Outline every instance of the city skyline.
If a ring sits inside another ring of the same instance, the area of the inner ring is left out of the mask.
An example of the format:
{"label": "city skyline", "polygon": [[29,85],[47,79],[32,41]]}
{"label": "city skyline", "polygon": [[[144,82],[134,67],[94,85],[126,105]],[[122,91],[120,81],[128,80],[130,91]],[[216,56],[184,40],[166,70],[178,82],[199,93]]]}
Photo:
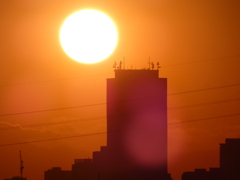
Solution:
{"label": "city skyline", "polygon": [[[226,138],[224,143],[220,143],[219,145],[220,157],[219,155],[220,163],[217,167],[211,167],[204,169],[194,169],[194,171],[187,171],[182,173],[181,180],[233,180],[237,179],[240,175],[239,169],[240,159],[239,151],[240,147],[240,138]],[[73,179],[71,180],[80,179],[78,180],[85,179],[89,179],[89,176],[86,176],[89,172],[88,168],[92,166],[94,160],[90,159],[75,159],[72,166],[72,170],[62,170],[61,167],[54,167],[44,172],[45,176],[44,180],[48,180],[57,179],[66,180]],[[94,179],[103,179],[100,172],[96,174]],[[94,177],[94,173],[90,171],[90,172]],[[146,178],[149,179],[151,178]]]}
{"label": "city skyline", "polygon": [[[140,70],[122,69],[121,66],[115,70],[115,77],[107,80],[107,117],[106,121],[107,127],[107,144],[100,147],[100,151],[94,151],[91,159],[76,159],[71,171],[63,171],[60,169],[53,168],[45,172],[44,180],[53,180],[62,176],[62,180],[79,180],[83,179],[88,180],[111,180],[115,179],[122,180],[143,179],[156,180],[160,179],[165,180],[172,180],[171,176],[168,172],[167,141],[167,79],[158,77],[159,70],[150,69]],[[67,173],[66,179],[63,175]],[[69,176],[71,172],[73,176]]]}
{"label": "city skyline", "polygon": [[[0,145],[0,179],[9,178],[19,174],[19,151],[21,149],[25,167],[23,175],[29,179],[43,180],[43,171],[51,167],[59,166],[69,170],[74,158],[91,158],[91,152],[98,151],[100,146],[106,145],[106,84],[106,79],[113,77],[114,73],[112,66],[116,60],[117,64],[125,58],[125,68],[139,69],[148,68],[148,60],[155,63],[159,62],[161,67],[159,77],[168,78],[169,160],[169,170],[174,180],[179,180],[182,171],[191,171],[196,168],[216,167],[218,163],[218,143],[223,143],[226,138],[239,138],[240,74],[239,70],[240,46],[239,2],[234,0],[220,2],[216,0],[191,2],[171,0],[167,1],[125,1],[113,2],[108,0],[102,1],[97,0],[67,1],[44,0],[40,1],[17,0],[0,2],[1,12],[0,21],[2,25],[0,31],[2,36],[0,45],[1,49],[0,106],[0,132],[1,136]],[[67,16],[76,11],[87,8],[96,9],[105,13],[111,17],[116,24],[119,34],[119,43],[112,55],[104,61],[97,64],[88,65],[75,62],[65,55],[60,46],[58,35],[62,23]]]}

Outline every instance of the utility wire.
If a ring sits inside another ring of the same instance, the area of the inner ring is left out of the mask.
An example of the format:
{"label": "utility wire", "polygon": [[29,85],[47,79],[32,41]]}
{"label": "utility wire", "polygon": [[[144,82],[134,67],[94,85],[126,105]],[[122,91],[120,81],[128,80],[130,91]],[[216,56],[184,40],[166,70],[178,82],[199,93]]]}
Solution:
{"label": "utility wire", "polygon": [[183,123],[187,123],[196,122],[203,121],[216,119],[230,117],[239,116],[240,114],[240,113],[236,113],[234,114],[224,115],[212,117],[203,118],[199,119],[190,120],[179,122],[169,123],[169,125],[179,124]]}
{"label": "utility wire", "polygon": [[[105,134],[108,132],[100,132],[96,133],[86,134],[71,136],[58,138],[45,139],[41,140],[29,141],[14,143],[4,144],[0,144],[0,147],[9,146],[25,144],[34,143],[50,141],[66,139],[68,139],[80,137],[90,136],[95,135]],[[197,122],[202,121],[215,119],[222,118],[237,116],[239,116],[240,114],[240,113],[234,113],[236,114],[225,115],[213,117],[197,119],[193,120],[189,120],[185,121],[172,123],[168,123],[168,125],[172,125],[177,124],[184,123]]]}
{"label": "utility wire", "polygon": [[211,61],[215,61],[227,59],[232,58],[240,57],[240,55],[234,55],[236,56],[231,56],[225,57],[215,58],[211,59],[201,60],[190,62],[179,63],[175,64],[162,66],[162,67],[166,67],[175,66],[182,65],[191,64],[198,63]]}
{"label": "utility wire", "polygon": [[98,76],[98,77],[102,75],[113,74],[111,73],[105,73],[105,74],[89,75],[78,77],[74,77],[59,79],[47,80],[31,82],[21,83],[13,84],[5,85],[1,85],[0,88],[3,87],[15,86],[26,85],[34,84],[43,83],[52,82],[66,80],[76,79],[90,77],[94,76]]}
{"label": "utility wire", "polygon": [[57,140],[68,139],[80,137],[83,137],[95,135],[106,134],[106,132],[99,132],[97,133],[86,134],[71,136],[66,137],[58,138],[44,139],[42,140],[28,141],[16,143],[2,144],[1,143],[0,147],[8,146],[17,145],[25,144],[34,143],[42,142],[51,141]]}
{"label": "utility wire", "polygon": [[237,84],[233,84],[221,86],[209,88],[200,89],[196,90],[187,91],[183,92],[173,93],[168,94],[168,96],[176,95],[183,94],[191,93],[203,91],[209,90],[213,90],[223,88],[235,87],[240,85],[240,83],[235,83]]}
{"label": "utility wire", "polygon": [[189,108],[193,107],[202,106],[216,104],[224,103],[229,102],[239,101],[240,99],[240,98],[234,98],[232,99],[224,100],[209,102],[205,103],[201,103],[189,105],[175,107],[171,107],[167,109],[170,110],[172,110],[185,108]]}
{"label": "utility wire", "polygon": [[88,107],[102,105],[107,104],[105,103],[100,103],[96,104],[84,105],[76,106],[61,108],[57,108],[44,110],[32,111],[17,113],[1,114],[0,117],[8,116],[19,115],[27,114],[38,113],[53,111],[63,110],[70,109],[78,108],[83,107]]}
{"label": "utility wire", "polygon": [[[74,79],[85,78],[85,77],[98,76],[110,74],[113,74],[111,73],[103,73],[105,74],[89,75],[79,77],[75,77],[59,79],[47,80],[43,81],[39,81],[24,83],[13,84],[5,85],[1,85],[0,88],[2,87],[15,86],[25,85],[32,84],[42,83],[58,81]],[[198,63],[212,61],[222,60],[231,58],[240,57],[240,55],[237,55],[233,56],[223,57],[218,58],[203,60],[196,61],[190,62],[180,63],[169,65],[162,65],[162,67],[168,67],[182,65]]]}
{"label": "utility wire", "polygon": [[[80,119],[70,120],[58,122],[43,123],[37,124],[26,125],[24,126],[17,125],[9,127],[6,127],[0,128],[0,131],[9,130],[20,129],[24,128],[37,127],[53,125],[67,124],[72,123],[76,123],[88,121],[103,119],[106,119],[106,116],[102,116],[98,117],[88,118]],[[202,103],[190,105],[174,107],[168,108],[168,110],[172,110],[179,109],[195,107],[202,106],[210,105],[215,104],[219,104],[229,102],[239,101],[240,99],[240,98],[235,98],[233,99],[223,100],[219,101],[215,101],[206,103]]]}
{"label": "utility wire", "polygon": [[[10,116],[19,115],[29,114],[38,113],[54,111],[61,110],[73,109],[75,108],[88,107],[95,106],[104,105],[107,103],[105,102],[106,103],[101,103],[85,105],[75,106],[70,107],[58,108],[42,110],[32,111],[16,113],[0,114],[0,117]],[[183,94],[192,93],[196,92],[212,90],[224,88],[240,86],[240,83],[236,84],[222,86],[210,88],[201,89],[189,91],[174,93],[168,94],[168,96]]]}
{"label": "utility wire", "polygon": [[0,128],[0,131],[8,130],[21,129],[35,127],[47,126],[56,125],[67,124],[74,123],[78,123],[82,122],[95,120],[106,119],[106,116],[102,116],[98,117],[89,118],[79,119],[71,120],[56,122],[42,123],[36,124],[26,125],[22,126],[17,124],[10,127],[4,127]]}
{"label": "utility wire", "polygon": [[[86,134],[71,136],[59,138],[55,138],[49,139],[30,141],[22,142],[17,143],[5,144],[0,145],[0,147],[16,145],[33,143],[50,141],[57,140],[74,138],[88,136],[103,134],[107,133],[105,132],[100,132],[98,133]],[[1,116],[6,116],[19,115],[26,114],[43,112],[61,110],[83,107],[85,107],[94,106],[106,104],[107,103],[98,103],[100,104],[95,104],[78,106],[62,108],[44,110],[19,113],[4,114],[0,115]],[[168,123],[168,125],[171,125],[183,123],[196,122],[208,120],[213,119],[229,117],[238,116],[240,115],[240,113],[234,113],[236,114],[218,116],[216,117],[211,117],[192,120],[182,121],[183,122]],[[188,91],[168,94],[168,96],[173,95],[183,94],[197,92],[202,91],[211,90],[230,87],[239,86],[240,84],[232,84],[234,85],[229,85],[216,87],[212,88],[208,88],[197,90]],[[175,109],[191,107],[202,105],[216,104],[224,102],[236,101],[240,98],[236,98],[231,100],[226,100],[208,103],[204,103],[193,105],[177,107],[169,108],[170,109]],[[234,56],[219,58],[206,60],[191,62],[181,63],[173,65],[166,65],[163,67],[181,65],[196,63],[202,62],[219,60],[236,57],[239,57],[239,55],[235,56]],[[23,85],[41,83],[56,81],[80,78],[81,77],[75,77],[73,78],[58,79],[54,80],[42,81],[28,83],[24,83],[8,85],[0,86],[1,87],[10,86]],[[40,124],[30,125],[26,127],[44,126],[48,125],[52,125],[55,123],[46,123],[44,124]],[[95,118],[91,118],[87,119],[81,119],[82,121],[84,120],[97,119]],[[80,120],[73,120],[69,122],[68,123],[79,121]],[[57,122],[60,124],[67,123],[65,122]],[[100,117],[103,118],[105,117]]]}

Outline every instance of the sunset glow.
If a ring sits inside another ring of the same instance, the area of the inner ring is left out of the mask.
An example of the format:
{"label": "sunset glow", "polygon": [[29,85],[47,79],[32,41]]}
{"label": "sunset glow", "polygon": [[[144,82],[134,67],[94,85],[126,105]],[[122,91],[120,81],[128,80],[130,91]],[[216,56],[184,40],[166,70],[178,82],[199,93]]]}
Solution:
{"label": "sunset glow", "polygon": [[[45,172],[55,167],[56,173],[64,173],[57,179],[72,180],[80,180],[80,176],[87,180],[84,173],[91,172],[81,165],[86,159],[86,166],[96,168],[87,162],[103,162],[102,170],[106,169],[107,162],[118,165],[127,158],[132,162],[123,164],[118,168],[114,168],[113,178],[107,178],[104,172],[97,171],[93,173],[95,180],[130,180],[136,179],[155,180],[149,176],[136,178],[128,175],[124,176],[115,173],[117,169],[123,172],[130,172],[126,168],[133,164],[142,168],[138,172],[146,174],[142,169],[148,169],[151,174],[158,173],[157,167],[164,165],[165,169],[171,176],[173,180],[181,180],[184,172],[188,175],[196,174],[195,169],[202,174],[209,175],[213,172],[217,173],[221,171],[222,163],[220,144],[229,144],[224,140],[235,138],[239,141],[239,149],[235,148],[236,156],[225,167],[230,168],[239,157],[240,143],[240,45],[239,0],[225,1],[214,0],[204,1],[159,1],[155,0],[143,1],[130,0],[126,1],[98,0],[64,1],[48,0],[0,0],[1,10],[1,33],[0,122],[0,180],[55,180],[45,178]],[[153,81],[166,78],[165,88],[152,86],[152,80],[145,79],[145,75],[138,76],[126,74],[120,75],[128,71],[148,73],[158,71]],[[240,179],[240,170],[238,165],[235,169],[239,175],[229,177],[222,175],[218,178]],[[21,176],[28,179],[21,179],[20,150],[24,168]],[[102,160],[96,161],[99,151],[103,151]],[[79,160],[79,169],[74,169],[75,160]],[[104,158],[114,151],[115,157]],[[163,106],[154,106],[163,101],[167,103]],[[114,108],[114,115],[108,112]],[[66,179],[65,173],[72,177]],[[164,109],[165,115],[159,115]],[[108,86],[108,82],[112,82],[112,86]],[[163,146],[166,152],[161,152]],[[164,145],[160,144],[164,138]],[[165,124],[160,124],[164,120]],[[79,176],[75,176],[75,171]],[[162,178],[155,179],[167,180]]]}
{"label": "sunset glow", "polygon": [[107,58],[114,50],[117,44],[118,39],[118,35],[117,30],[112,20],[106,15],[98,11],[92,10],[83,10],[75,13],[71,15],[66,19],[61,28],[60,33],[60,41],[63,49],[68,56],[73,59],[80,62],[85,63],[95,63],[103,60]]}

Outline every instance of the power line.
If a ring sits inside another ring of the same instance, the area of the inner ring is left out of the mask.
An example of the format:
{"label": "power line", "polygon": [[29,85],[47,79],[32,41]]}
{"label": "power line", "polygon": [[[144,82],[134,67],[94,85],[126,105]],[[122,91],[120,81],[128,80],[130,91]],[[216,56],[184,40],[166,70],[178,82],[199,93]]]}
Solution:
{"label": "power line", "polygon": [[88,107],[102,105],[107,104],[105,103],[100,103],[96,104],[84,105],[76,106],[61,108],[57,108],[44,110],[32,111],[17,113],[1,114],[0,117],[6,116],[21,115],[26,114],[39,113],[53,111],[63,110],[70,109],[78,108],[83,107]]}
{"label": "power line", "polygon": [[[102,119],[106,119],[106,116],[102,116],[98,117],[88,118],[80,119],[70,120],[58,122],[43,123],[37,124],[27,125],[23,126],[17,125],[9,127],[0,128],[0,131],[9,130],[20,129],[24,128],[37,127],[53,125],[67,124],[72,123],[77,123],[85,121],[97,120]],[[225,100],[210,102],[206,103],[202,103],[190,105],[174,107],[168,108],[168,110],[172,110],[185,108],[189,108],[193,107],[209,105],[216,104],[224,103],[229,102],[239,101],[240,99],[240,98],[236,98],[232,99]]]}
{"label": "power line", "polygon": [[86,134],[71,136],[59,138],[43,139],[43,140],[27,141],[23,142],[15,143],[4,144],[0,145],[0,147],[8,146],[17,145],[25,144],[36,143],[41,142],[52,141],[57,140],[68,139],[80,137],[83,137],[95,135],[106,134],[106,132],[100,132],[96,133]]}
{"label": "power line", "polygon": [[[90,75],[78,77],[74,77],[59,79],[47,80],[31,82],[23,83],[13,84],[5,85],[1,85],[0,88],[2,87],[15,86],[25,85],[34,84],[50,82],[66,80],[75,79],[84,78],[86,77],[97,76],[111,74],[113,73],[103,73],[105,74]],[[190,62],[180,63],[169,65],[164,65],[161,67],[168,67],[181,65],[190,64],[205,62],[212,61],[222,60],[231,58],[240,57],[240,55],[236,55],[234,56],[222,57],[218,58],[203,60],[196,61]]]}
{"label": "power line", "polygon": [[208,120],[216,119],[230,117],[239,116],[240,114],[240,113],[234,113],[236,114],[224,115],[212,117],[203,118],[199,119],[191,120],[183,121],[181,122],[169,123],[169,125],[179,124],[183,123],[187,123],[196,122]]}
{"label": "power line", "polygon": [[[16,145],[33,143],[50,141],[57,140],[67,139],[95,135],[104,134],[107,132],[100,132],[98,133],[86,134],[71,136],[59,138],[46,139],[42,140],[28,141],[16,143],[4,144],[0,145],[0,147]],[[62,110],[75,108],[84,107],[94,106],[106,104],[107,103],[98,103],[100,104],[95,104],[78,106],[62,108],[58,108],[45,110],[33,111],[29,112],[17,113],[6,114],[0,115],[1,116],[5,116],[20,115],[24,114],[37,113],[51,111]],[[225,115],[213,117],[204,118],[192,120],[182,121],[183,122],[168,123],[168,125],[184,123],[195,122],[203,121],[213,119],[229,117],[238,116],[240,115],[240,113],[234,113],[236,114]],[[168,94],[168,96],[181,94],[185,94],[190,93],[216,89],[223,88],[238,86],[240,85],[240,84],[235,84],[231,85],[228,85],[210,88],[181,92]],[[235,98],[235,99],[219,101],[214,102],[197,104],[193,105],[184,106],[169,108],[170,109],[176,109],[189,107],[193,107],[203,105],[216,104],[226,102],[235,101],[239,100],[239,98]],[[27,83],[16,84],[10,85],[0,86],[1,87],[9,86],[22,85],[39,83],[50,82],[55,81],[73,79],[78,78],[80,77],[76,77],[74,78],[70,78],[54,80],[42,81]],[[180,65],[196,63],[210,61],[223,59],[235,57],[240,57],[238,56],[232,56],[230,57],[220,58],[209,60],[204,60],[200,61],[177,64],[174,65]],[[44,126],[48,125],[52,125],[55,123],[47,123],[43,124],[30,125],[27,127]],[[73,120],[69,122],[68,123],[79,121],[80,120]],[[88,118],[90,119],[86,119],[84,120],[97,119],[95,118]],[[60,124],[67,123],[65,122],[57,122]],[[173,65],[166,65],[169,66],[175,66]],[[100,117],[103,118],[105,117]],[[83,120],[85,119],[80,119]]]}
{"label": "power line", "polygon": [[[16,145],[26,144],[42,142],[58,140],[67,139],[75,138],[80,137],[90,136],[95,135],[105,134],[108,132],[100,132],[96,133],[86,134],[71,136],[58,138],[45,139],[41,140],[28,141],[16,143],[2,144],[1,143],[0,147]],[[234,113],[236,114],[225,115],[213,117],[197,119],[193,120],[189,120],[185,121],[172,123],[168,123],[168,125],[172,125],[176,124],[185,123],[196,122],[208,120],[222,118],[237,116],[239,116],[240,114],[240,113]]]}
{"label": "power line", "polygon": [[202,60],[190,62],[179,63],[170,65],[164,65],[166,66],[163,65],[162,67],[168,67],[182,65],[191,64],[204,62],[215,61],[227,59],[232,58],[240,57],[240,55],[234,55],[236,56],[231,56],[225,57],[215,58],[204,60]]}
{"label": "power line", "polygon": [[188,91],[175,93],[168,94],[168,96],[176,95],[183,94],[191,93],[204,91],[209,90],[213,90],[222,88],[235,87],[240,85],[240,83],[236,83],[236,84],[227,85],[221,86],[216,87],[208,88],[201,89]]}
{"label": "power line", "polygon": [[232,99],[224,100],[209,102],[205,103],[200,103],[191,105],[181,106],[168,108],[168,110],[172,110],[185,108],[189,108],[193,107],[202,106],[216,104],[224,103],[228,102],[239,101],[240,99],[240,98],[236,98]]}
{"label": "power line", "polygon": [[15,125],[10,127],[6,127],[0,128],[0,131],[9,130],[21,129],[35,127],[47,126],[52,125],[59,125],[63,124],[76,123],[87,121],[97,120],[101,119],[105,119],[106,117],[107,116],[103,116],[99,117],[88,118],[80,119],[71,120],[56,122],[44,123],[34,124],[22,126],[20,125]]}
{"label": "power line", "polygon": [[74,77],[59,79],[46,80],[44,81],[45,80],[41,81],[30,82],[22,83],[13,84],[5,85],[1,85],[0,88],[2,87],[15,86],[27,85],[34,84],[43,83],[52,82],[65,80],[76,79],[90,77],[95,76],[99,76],[104,75],[111,74],[113,73],[105,73],[105,74],[89,75],[78,77]]}
{"label": "power line", "polygon": [[[32,111],[16,113],[0,114],[0,117],[10,116],[19,115],[29,114],[38,113],[54,111],[63,110],[78,108],[85,107],[97,106],[101,105],[105,105],[107,103],[105,102],[106,103],[101,103],[85,105],[74,106],[61,108],[57,108],[42,110]],[[235,84],[222,86],[221,86],[210,88],[201,89],[188,91],[175,93],[168,94],[168,96],[183,94],[198,92],[212,90],[224,88],[240,86],[240,83]]]}

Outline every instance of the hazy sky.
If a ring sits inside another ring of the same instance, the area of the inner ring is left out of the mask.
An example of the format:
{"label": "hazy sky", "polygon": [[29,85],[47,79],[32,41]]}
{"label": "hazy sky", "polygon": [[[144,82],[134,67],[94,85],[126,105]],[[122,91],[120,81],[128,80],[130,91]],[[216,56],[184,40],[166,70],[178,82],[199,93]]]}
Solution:
{"label": "hazy sky", "polygon": [[[87,158],[102,145],[106,145],[106,117],[106,78],[114,78],[114,72],[112,66],[115,61],[119,62],[125,57],[126,67],[139,69],[148,67],[148,58],[161,64],[160,77],[168,77],[169,157],[169,171],[175,180],[179,180],[181,172],[199,168],[218,167],[219,143],[223,143],[226,138],[240,137],[240,94],[240,61],[240,2],[236,0],[196,0],[192,1],[164,0],[123,0],[119,1],[101,0],[9,0],[0,2],[0,19],[1,25],[0,54],[1,58],[0,65],[0,161],[0,179],[9,178],[20,175],[19,168],[19,149],[22,153],[25,168],[23,173],[28,179],[43,180],[43,171],[55,166],[60,166],[67,170],[71,169],[74,158]],[[90,65],[79,63],[70,59],[62,50],[59,41],[59,31],[62,23],[69,15],[79,10],[91,8],[101,11],[109,15],[116,24],[119,32],[119,42],[117,48],[109,58],[102,62]],[[35,143],[16,145],[6,145],[11,144],[91,134],[102,133],[102,134]],[[43,111],[34,113],[26,112]],[[55,109],[68,108],[63,110]]]}

